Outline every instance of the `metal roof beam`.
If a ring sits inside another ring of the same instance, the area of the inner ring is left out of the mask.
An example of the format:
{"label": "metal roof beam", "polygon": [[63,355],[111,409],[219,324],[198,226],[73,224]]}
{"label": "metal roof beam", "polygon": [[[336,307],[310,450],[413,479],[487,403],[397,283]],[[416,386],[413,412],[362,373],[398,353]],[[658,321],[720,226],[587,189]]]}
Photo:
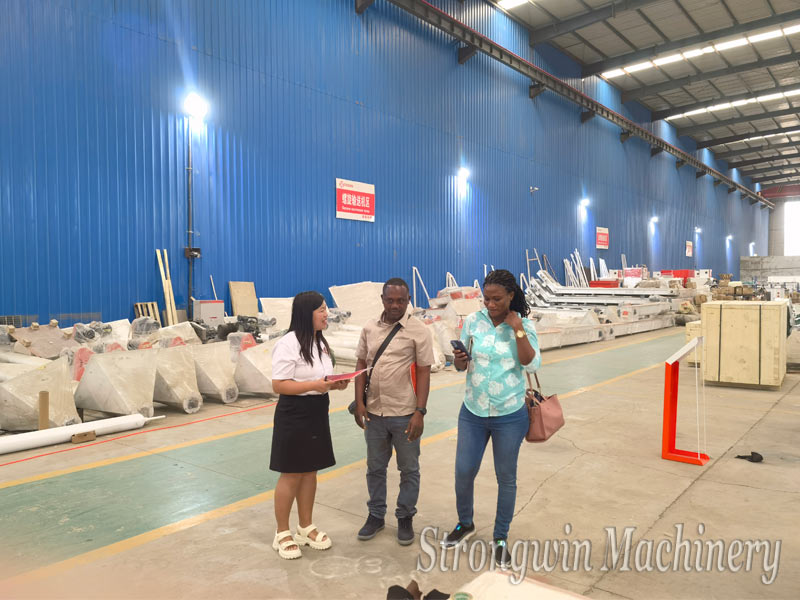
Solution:
{"label": "metal roof beam", "polygon": [[696,45],[704,44],[727,37],[731,37],[772,26],[780,26],[789,21],[800,18],[800,9],[777,15],[690,37],[664,43],[644,49],[628,53],[585,66],[582,70],[582,76],[586,77],[628,65],[642,62],[656,56]]}
{"label": "metal roof beam", "polygon": [[800,125],[795,127],[781,128],[763,131],[759,131],[741,134],[697,142],[697,149],[700,149],[747,140],[751,138],[762,136],[773,136],[783,134],[787,135],[796,134],[800,134]]}
{"label": "metal roof beam", "polygon": [[460,22],[448,14],[424,0],[388,0],[393,4],[465,44],[473,45],[486,55],[532,80],[531,95],[536,83],[570,101],[585,111],[590,111],[618,126],[621,130],[641,139],[652,147],[659,147],[697,170],[701,170],[735,188],[748,197],[754,198],[774,209],[774,204],[758,196],[754,191],[724,175],[704,163],[694,155],[686,152],[670,144],[647,129],[614,111],[551,74],[538,67]]}
{"label": "metal roof beam", "polygon": [[545,42],[600,21],[616,16],[617,12],[640,9],[661,0],[624,0],[615,2],[601,8],[534,29],[529,37],[531,46]]}
{"label": "metal roof beam", "polygon": [[354,5],[355,3],[355,10],[357,14],[362,14],[368,7],[374,3],[374,0],[355,0]]}
{"label": "metal roof beam", "polygon": [[745,176],[751,177],[755,175],[760,175],[771,172],[775,171],[779,171],[787,169],[792,169],[800,167],[800,162],[792,162],[782,165],[773,165],[764,167],[760,167],[752,170],[742,171],[742,175]]}
{"label": "metal roof beam", "polygon": [[795,172],[776,175],[766,175],[762,177],[752,178],[753,183],[777,182],[784,179],[789,178],[795,177],[800,175],[796,170]]}
{"label": "metal roof beam", "polygon": [[687,112],[708,108],[723,103],[731,102],[732,103],[741,100],[746,100],[763,95],[788,92],[800,89],[800,84],[795,84],[758,90],[721,98],[717,98],[657,111],[651,112],[651,119],[655,121],[672,117],[678,116]]}
{"label": "metal roof beam", "polygon": [[622,92],[622,101],[625,102],[662,93],[691,84],[719,77],[739,74],[757,69],[784,65],[800,60],[800,51],[770,58],[707,72],[703,72],[657,84],[645,86]]}
{"label": "metal roof beam", "polygon": [[767,157],[763,157],[735,162],[728,162],[728,169],[742,169],[743,167],[781,160],[789,160],[797,158],[800,158],[800,153],[794,153],[796,154],[782,155],[778,155]]}
{"label": "metal roof beam", "polygon": [[761,146],[751,147],[715,154],[715,157],[720,160],[726,160],[740,156],[754,153],[800,146],[800,142],[789,141],[778,144],[771,144],[767,143]]}
{"label": "metal roof beam", "polygon": [[762,113],[754,115],[748,115],[695,125],[678,129],[677,132],[678,136],[691,136],[704,131],[717,128],[760,120],[795,115],[800,114],[800,108],[792,108]]}

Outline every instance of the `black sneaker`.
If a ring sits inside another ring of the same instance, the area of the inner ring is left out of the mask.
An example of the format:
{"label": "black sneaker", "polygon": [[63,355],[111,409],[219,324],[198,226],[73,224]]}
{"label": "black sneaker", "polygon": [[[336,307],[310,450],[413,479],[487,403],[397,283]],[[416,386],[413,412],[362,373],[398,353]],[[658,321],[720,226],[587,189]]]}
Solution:
{"label": "black sneaker", "polygon": [[496,539],[493,543],[493,554],[495,566],[501,569],[508,569],[511,565],[511,559],[507,545],[507,540],[503,539]]}
{"label": "black sneaker", "polygon": [[397,535],[398,543],[403,546],[410,545],[414,540],[415,536],[412,523],[413,517],[403,517],[398,519],[398,528]]}
{"label": "black sneaker", "polygon": [[384,529],[385,524],[384,519],[380,519],[370,514],[367,519],[367,520],[358,533],[358,539],[363,541],[372,539],[380,530]]}
{"label": "black sneaker", "polygon": [[446,550],[455,548],[475,534],[475,527],[474,523],[470,525],[466,526],[459,522],[452,532],[447,534],[441,543],[442,547]]}

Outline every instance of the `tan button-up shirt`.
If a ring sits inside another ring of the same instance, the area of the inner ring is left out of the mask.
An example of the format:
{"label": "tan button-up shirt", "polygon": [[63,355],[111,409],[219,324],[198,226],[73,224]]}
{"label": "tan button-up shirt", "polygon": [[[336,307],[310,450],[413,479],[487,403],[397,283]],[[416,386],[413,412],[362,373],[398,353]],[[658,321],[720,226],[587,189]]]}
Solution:
{"label": "tan button-up shirt", "polygon": [[[383,416],[404,416],[413,413],[417,404],[416,396],[412,384],[410,367],[414,363],[421,367],[433,365],[434,359],[431,335],[426,326],[418,319],[407,314],[400,320],[401,328],[390,342],[380,357],[372,373],[366,401],[368,412]],[[371,320],[363,327],[356,352],[356,357],[371,366],[376,353],[395,325],[384,323],[382,314],[380,319]]]}

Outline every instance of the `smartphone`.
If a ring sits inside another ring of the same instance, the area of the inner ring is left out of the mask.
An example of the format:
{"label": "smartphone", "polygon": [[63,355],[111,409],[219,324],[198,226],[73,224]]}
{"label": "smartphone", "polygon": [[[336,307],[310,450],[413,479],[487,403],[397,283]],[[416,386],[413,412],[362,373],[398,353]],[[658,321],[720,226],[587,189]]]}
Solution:
{"label": "smartphone", "polygon": [[450,342],[452,347],[456,350],[460,350],[466,354],[468,359],[471,360],[471,356],[469,350],[466,348],[461,340],[451,340]]}

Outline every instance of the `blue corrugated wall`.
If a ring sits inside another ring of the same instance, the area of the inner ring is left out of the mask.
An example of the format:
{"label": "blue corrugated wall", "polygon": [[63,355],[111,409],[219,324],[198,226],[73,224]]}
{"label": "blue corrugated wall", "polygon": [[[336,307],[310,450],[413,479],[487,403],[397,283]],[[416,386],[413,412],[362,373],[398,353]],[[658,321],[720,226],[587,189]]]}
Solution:
{"label": "blue corrugated wall", "polygon": [[[416,264],[432,290],[442,286],[446,270],[465,283],[482,276],[484,263],[523,272],[526,247],[547,253],[561,274],[560,259],[577,246],[585,257],[605,257],[611,269],[619,266],[619,254],[655,269],[699,267],[735,273],[752,240],[759,255],[767,252],[768,213],[686,168],[676,171],[674,158],[662,154],[651,159],[648,146],[635,138],[621,145],[617,128],[598,118],[581,125],[578,108],[549,93],[528,99],[529,80],[479,54],[460,67],[454,40],[382,0],[358,17],[349,0],[2,0],[0,42],[0,313],[49,316],[99,312],[105,320],[131,316],[133,301],[163,301],[154,248],[168,249],[177,303],[185,306],[187,294],[186,209],[187,122],[180,109],[185,92],[196,88],[212,106],[204,127],[193,127],[195,242],[204,252],[195,267],[195,297],[211,298],[210,274],[226,299],[228,280],[253,280],[259,296],[287,296],[304,289],[400,275],[409,279]],[[638,105],[621,106],[617,90],[595,77],[581,82],[577,65],[550,47],[532,55],[525,30],[482,0],[434,0],[438,7],[633,119],[645,121],[648,113]],[[334,219],[336,177],[375,184],[378,214],[374,224]],[[594,251],[594,226],[610,228],[610,250]],[[465,196],[458,194],[456,172],[463,165],[472,171]],[[655,132],[677,144],[672,126],[656,122]],[[579,218],[578,201],[586,196],[591,201],[585,222]],[[685,240],[696,241],[696,258],[684,257]],[[652,215],[660,218],[652,235],[647,225]]]}

